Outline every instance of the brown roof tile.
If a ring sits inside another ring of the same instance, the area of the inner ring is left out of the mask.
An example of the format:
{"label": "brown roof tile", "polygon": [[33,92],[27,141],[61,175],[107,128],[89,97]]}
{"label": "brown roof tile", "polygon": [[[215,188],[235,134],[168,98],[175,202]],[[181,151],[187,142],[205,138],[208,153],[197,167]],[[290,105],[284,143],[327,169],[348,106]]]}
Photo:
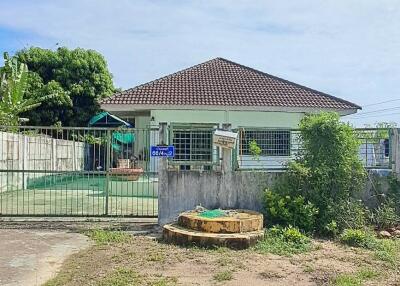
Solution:
{"label": "brown roof tile", "polygon": [[161,105],[179,105],[226,106],[304,107],[348,109],[360,108],[358,105],[300,85],[227,60],[222,58],[217,58],[136,87],[117,93],[110,97],[102,100],[102,104]]}

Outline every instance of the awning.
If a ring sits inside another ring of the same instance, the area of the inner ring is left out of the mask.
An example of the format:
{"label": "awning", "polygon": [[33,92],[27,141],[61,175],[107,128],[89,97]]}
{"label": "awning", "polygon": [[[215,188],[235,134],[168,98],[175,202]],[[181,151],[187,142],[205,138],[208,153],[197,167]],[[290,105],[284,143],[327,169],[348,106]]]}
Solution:
{"label": "awning", "polygon": [[133,127],[131,124],[114,115],[113,115],[108,112],[101,112],[91,118],[88,124],[89,126],[104,127],[122,127],[120,126],[129,127]]}
{"label": "awning", "polygon": [[127,144],[133,143],[135,139],[135,135],[134,134],[130,132],[126,133],[122,132],[113,132],[112,136],[114,142],[114,140],[120,142],[118,143]]}
{"label": "awning", "polygon": [[[135,140],[135,134],[132,132],[126,132],[120,131],[122,132],[116,131],[112,133],[112,148],[116,151],[120,151],[124,149],[127,149],[127,147],[131,147],[133,143]],[[122,146],[127,145],[124,147]]]}

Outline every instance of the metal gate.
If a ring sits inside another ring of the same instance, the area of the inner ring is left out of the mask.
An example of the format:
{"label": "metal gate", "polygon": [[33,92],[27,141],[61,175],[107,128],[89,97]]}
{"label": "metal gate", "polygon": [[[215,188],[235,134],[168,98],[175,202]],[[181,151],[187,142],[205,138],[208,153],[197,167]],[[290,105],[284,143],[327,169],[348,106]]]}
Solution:
{"label": "metal gate", "polygon": [[134,129],[106,128],[25,127],[0,127],[0,216],[88,216],[156,217],[158,212],[158,179],[157,175],[158,163],[149,153],[150,145],[158,144],[158,128]]}

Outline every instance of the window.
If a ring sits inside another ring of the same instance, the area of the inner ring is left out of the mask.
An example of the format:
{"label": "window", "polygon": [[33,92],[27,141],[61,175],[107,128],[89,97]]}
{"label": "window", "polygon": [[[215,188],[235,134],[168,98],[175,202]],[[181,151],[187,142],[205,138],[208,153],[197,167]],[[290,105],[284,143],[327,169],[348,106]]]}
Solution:
{"label": "window", "polygon": [[195,130],[173,129],[173,144],[175,147],[175,154],[174,161],[193,161],[212,162],[212,130]]}
{"label": "window", "polygon": [[241,144],[239,152],[243,155],[251,155],[249,148],[249,143],[254,140],[255,140],[262,151],[261,156],[290,156],[290,141],[291,137],[290,135],[290,131],[280,130],[245,130],[240,132],[240,136]]}

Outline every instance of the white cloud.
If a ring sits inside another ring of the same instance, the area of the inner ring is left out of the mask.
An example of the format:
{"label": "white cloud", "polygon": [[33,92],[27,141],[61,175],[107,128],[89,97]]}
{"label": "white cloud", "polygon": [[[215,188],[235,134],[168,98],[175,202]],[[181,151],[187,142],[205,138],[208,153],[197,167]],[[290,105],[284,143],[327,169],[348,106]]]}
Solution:
{"label": "white cloud", "polygon": [[[32,45],[48,45],[52,42],[71,47],[78,46],[95,49],[104,54],[115,77],[116,84],[124,89],[214,57],[221,56],[264,71],[347,99],[363,105],[400,96],[397,86],[400,79],[400,7],[397,0],[375,1],[324,0],[318,1],[299,0],[295,1],[153,1],[81,1],[2,1],[0,5],[0,26],[37,35],[37,41],[29,40]],[[396,120],[400,118],[392,115]]]}

